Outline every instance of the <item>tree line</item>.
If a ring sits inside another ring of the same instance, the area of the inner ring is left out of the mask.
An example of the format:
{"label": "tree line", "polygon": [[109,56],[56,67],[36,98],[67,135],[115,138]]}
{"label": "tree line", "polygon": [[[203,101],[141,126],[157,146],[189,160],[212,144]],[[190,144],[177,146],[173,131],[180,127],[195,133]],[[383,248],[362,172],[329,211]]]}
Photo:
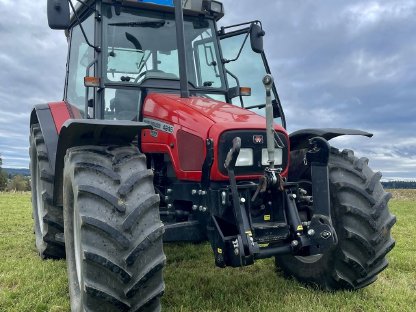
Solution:
{"label": "tree line", "polygon": [[9,175],[2,167],[2,158],[0,154],[0,190],[1,192],[6,191],[30,191],[31,189],[30,177],[28,177],[20,175]]}
{"label": "tree line", "polygon": [[416,181],[390,181],[386,182],[382,182],[383,187],[389,189],[416,189]]}

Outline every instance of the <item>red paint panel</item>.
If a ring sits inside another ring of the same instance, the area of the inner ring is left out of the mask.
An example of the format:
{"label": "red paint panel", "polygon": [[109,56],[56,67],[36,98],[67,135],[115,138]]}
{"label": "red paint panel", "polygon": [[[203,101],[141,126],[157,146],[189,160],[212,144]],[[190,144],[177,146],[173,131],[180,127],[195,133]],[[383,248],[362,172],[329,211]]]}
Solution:
{"label": "red paint panel", "polygon": [[[159,130],[153,133],[149,130],[142,131],[142,151],[145,153],[165,153],[170,156],[174,169],[176,175],[179,180],[200,181],[202,173],[202,167],[198,170],[184,170],[191,167],[182,168],[177,145],[178,131],[184,131],[202,139],[204,143],[207,138],[213,139],[214,143],[214,158],[218,153],[218,143],[220,135],[225,131],[243,129],[263,130],[267,127],[265,118],[252,112],[230,104],[200,97],[181,98],[177,95],[171,94],[158,94],[154,93],[147,96],[143,106],[143,114],[144,118],[150,118],[167,124],[174,127],[173,133],[169,133]],[[227,181],[228,177],[220,173],[217,166],[217,161],[214,160],[213,166],[211,172],[211,179],[217,181]],[[194,148],[193,154],[198,156],[200,163],[200,158],[205,159],[205,145],[204,148]],[[261,175],[250,175],[248,176],[237,176],[238,180],[257,180]],[[283,133],[288,137],[287,131],[280,126],[276,125],[275,130]],[[282,176],[287,176],[288,171],[288,167],[282,172]]]}
{"label": "red paint panel", "polygon": [[59,134],[63,124],[67,120],[71,118],[67,106],[65,102],[54,102],[48,104],[54,121],[57,132]]}

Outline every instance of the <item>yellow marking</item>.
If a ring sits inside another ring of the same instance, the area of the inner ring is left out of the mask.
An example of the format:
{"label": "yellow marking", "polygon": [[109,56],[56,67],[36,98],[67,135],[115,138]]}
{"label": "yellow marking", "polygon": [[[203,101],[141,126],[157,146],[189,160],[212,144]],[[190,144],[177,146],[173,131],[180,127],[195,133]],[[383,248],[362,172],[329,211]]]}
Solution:
{"label": "yellow marking", "polygon": [[264,215],[264,221],[270,221],[271,220],[271,216],[269,215]]}
{"label": "yellow marking", "polygon": [[221,248],[217,248],[217,250],[218,254],[222,254],[223,252]]}
{"label": "yellow marking", "polygon": [[298,225],[297,230],[298,231],[302,231],[303,230],[303,226],[302,225]]}
{"label": "yellow marking", "polygon": [[252,236],[252,232],[250,231],[246,231],[245,233],[251,237]]}
{"label": "yellow marking", "polygon": [[259,244],[259,247],[267,247],[270,245],[267,243],[263,243],[265,244]]}

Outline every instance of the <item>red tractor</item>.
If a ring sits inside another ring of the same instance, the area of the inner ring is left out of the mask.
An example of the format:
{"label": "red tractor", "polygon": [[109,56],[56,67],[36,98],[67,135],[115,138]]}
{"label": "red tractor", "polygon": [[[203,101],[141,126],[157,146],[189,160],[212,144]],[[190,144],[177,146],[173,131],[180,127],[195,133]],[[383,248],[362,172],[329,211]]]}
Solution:
{"label": "red tractor", "polygon": [[216,23],[224,14],[222,2],[207,0],[79,0],[75,5],[69,0],[48,0],[48,19],[50,28],[65,30],[69,47],[64,96],[62,101],[35,106],[30,117],[30,150],[36,245],[41,258],[67,258],[71,306],[73,311],[160,311],[160,298],[164,292],[163,269],[166,261],[162,242],[210,242],[217,267],[252,265],[258,259],[275,257],[277,265],[288,275],[326,290],[359,289],[372,283],[387,265],[386,255],[396,244],[389,233],[396,220],[388,211],[387,203],[391,197],[380,184],[381,174],[370,169],[366,158],[356,158],[351,150],[340,151],[328,145],[328,140],[343,135],[360,135],[371,137],[371,133],[348,129],[307,129],[288,134],[284,114],[263,48],[264,31],[259,20],[217,29]]}

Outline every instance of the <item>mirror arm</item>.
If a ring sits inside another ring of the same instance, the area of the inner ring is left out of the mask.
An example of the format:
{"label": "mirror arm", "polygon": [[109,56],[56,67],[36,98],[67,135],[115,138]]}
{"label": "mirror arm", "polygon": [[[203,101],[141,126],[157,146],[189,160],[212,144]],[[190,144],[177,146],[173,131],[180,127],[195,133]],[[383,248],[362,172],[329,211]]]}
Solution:
{"label": "mirror arm", "polygon": [[246,25],[259,24],[262,28],[262,24],[261,21],[257,20],[253,20],[253,21],[246,22],[238,24],[227,26],[222,26],[219,32],[219,35],[221,35],[225,34],[225,29],[233,28]]}
{"label": "mirror arm", "polygon": [[81,0],[75,0],[78,2],[82,4],[87,7],[90,11],[97,13],[98,17],[97,17],[100,22],[101,20],[101,15],[99,11],[94,8],[90,5]]}
{"label": "mirror arm", "polygon": [[101,48],[93,45],[90,43],[87,37],[81,22],[78,15],[75,10],[74,5],[73,5],[71,0],[69,0],[69,3],[74,14],[77,20],[83,35],[86,41],[87,45],[94,49],[97,53],[101,52]]}

